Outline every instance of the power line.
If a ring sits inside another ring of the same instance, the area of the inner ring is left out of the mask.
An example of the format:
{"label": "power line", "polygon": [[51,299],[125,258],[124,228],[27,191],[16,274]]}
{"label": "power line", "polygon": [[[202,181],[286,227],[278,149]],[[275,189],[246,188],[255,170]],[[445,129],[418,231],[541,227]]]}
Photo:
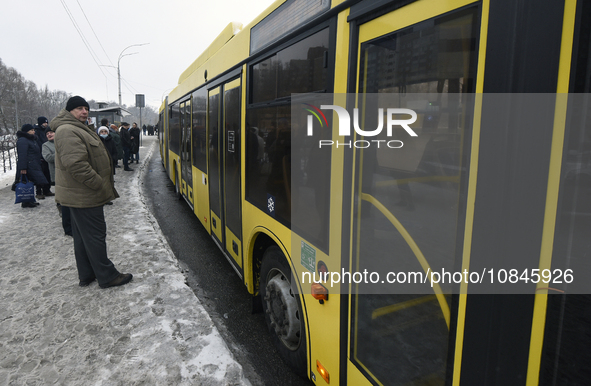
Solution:
{"label": "power line", "polygon": [[84,16],[94,35],[104,53],[107,58],[108,61],[113,65],[101,42],[93,28],[92,25],[89,20],[81,5],[79,1],[77,0],[77,2]]}
{"label": "power line", "polygon": [[123,78],[120,79],[124,82],[124,84],[129,91],[133,93],[134,91],[136,94],[139,93],[131,83]]}
{"label": "power line", "polygon": [[93,60],[105,78],[107,77],[100,66],[99,62],[97,61],[98,57],[94,52],[91,47],[90,47],[88,42],[81,30],[77,24],[74,18],[66,4],[64,0],[60,0],[74,27],[81,38],[83,42],[90,54]]}

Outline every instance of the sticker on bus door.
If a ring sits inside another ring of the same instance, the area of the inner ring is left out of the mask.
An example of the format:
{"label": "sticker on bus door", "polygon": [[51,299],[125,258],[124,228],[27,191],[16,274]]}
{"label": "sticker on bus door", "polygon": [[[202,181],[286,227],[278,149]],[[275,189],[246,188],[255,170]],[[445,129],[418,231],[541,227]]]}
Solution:
{"label": "sticker on bus door", "polygon": [[301,244],[301,262],[302,266],[309,270],[311,272],[315,273],[316,259],[316,250],[311,246],[302,241]]}
{"label": "sticker on bus door", "polygon": [[235,132],[233,131],[228,131],[228,152],[234,153],[235,151]]}
{"label": "sticker on bus door", "polygon": [[267,193],[267,206],[268,214],[272,216],[273,217],[275,217],[275,210],[276,200],[274,196],[272,195]]}

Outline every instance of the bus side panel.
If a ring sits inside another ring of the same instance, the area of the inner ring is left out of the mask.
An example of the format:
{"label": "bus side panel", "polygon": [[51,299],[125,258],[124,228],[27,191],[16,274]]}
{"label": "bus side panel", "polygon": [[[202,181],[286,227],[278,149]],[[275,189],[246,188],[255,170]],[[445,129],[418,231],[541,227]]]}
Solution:
{"label": "bus side panel", "polygon": [[193,182],[194,204],[194,213],[207,231],[207,232],[211,234],[209,211],[209,204],[208,177],[205,173],[194,167],[193,168]]}
{"label": "bus side panel", "polygon": [[220,219],[214,212],[210,210],[211,226],[211,233],[215,235],[219,241],[223,240],[222,233],[222,223]]}
{"label": "bus side panel", "polygon": [[[179,168],[176,166],[180,164],[180,157],[176,154],[170,150],[169,149],[168,155],[169,153],[168,159],[169,157],[169,163],[167,168],[170,180],[172,181],[175,186],[176,186],[177,180],[177,176],[179,180],[179,185],[180,183],[180,170],[176,170]],[[180,186],[179,188],[179,192],[181,190]]]}

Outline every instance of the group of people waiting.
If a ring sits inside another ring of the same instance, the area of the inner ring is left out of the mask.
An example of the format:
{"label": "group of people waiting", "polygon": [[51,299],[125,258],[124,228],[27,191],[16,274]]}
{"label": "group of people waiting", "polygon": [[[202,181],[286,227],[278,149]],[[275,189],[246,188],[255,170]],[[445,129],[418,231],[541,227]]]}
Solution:
{"label": "group of people waiting", "polygon": [[[25,124],[17,134],[17,168],[16,183],[24,176],[34,182],[36,189],[36,198],[41,200],[48,196],[55,196],[50,187],[55,185],[55,158],[54,131],[50,128],[48,118],[40,116],[37,125]],[[134,171],[128,165],[134,161],[139,164],[140,130],[135,122],[131,128],[129,123],[123,121],[120,127],[114,124],[109,125],[108,119],[103,118],[97,132],[113,162],[113,175],[116,168],[120,168],[119,160],[123,161],[124,171]],[[33,208],[38,206],[40,202],[25,202],[20,205],[25,208]],[[59,205],[60,214],[64,214]],[[66,234],[72,234],[66,228]]]}
{"label": "group of people waiting", "polygon": [[134,161],[139,164],[140,130],[135,121],[131,128],[128,122],[122,122],[120,127],[114,124],[109,125],[108,119],[104,118],[101,121],[101,126],[97,129],[97,133],[100,137],[112,158],[114,162],[114,168],[120,168],[117,161],[122,160],[125,171],[134,171],[128,165]]}
{"label": "group of people waiting", "polygon": [[[81,96],[74,96],[68,100],[65,108],[49,123],[46,117],[39,117],[37,127],[26,123],[17,134],[17,180],[25,175],[36,185],[36,198],[43,199],[47,196],[54,196],[59,209],[66,234],[72,236],[80,286],[85,287],[97,280],[101,289],[123,285],[132,281],[133,275],[120,273],[107,256],[106,235],[106,225],[103,207],[119,197],[114,185],[115,163],[122,158],[125,166],[124,170],[132,170],[128,165],[129,155],[136,154],[135,160],[139,163],[139,129],[134,133],[124,121],[120,131],[116,126],[109,130],[107,120],[101,121],[102,126],[96,131],[88,125],[89,104]],[[38,203],[22,203],[22,207],[36,207]],[[121,153],[116,144],[116,136],[121,138]],[[50,191],[51,185],[55,185],[55,194]],[[137,149],[132,145],[137,137]]]}

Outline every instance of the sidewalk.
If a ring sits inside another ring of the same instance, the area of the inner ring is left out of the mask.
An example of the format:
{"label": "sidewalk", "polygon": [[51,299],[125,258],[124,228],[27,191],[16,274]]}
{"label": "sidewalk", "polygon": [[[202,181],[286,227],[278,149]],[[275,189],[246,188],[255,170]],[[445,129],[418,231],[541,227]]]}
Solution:
{"label": "sidewalk", "polygon": [[143,146],[140,150],[141,164],[133,164],[133,173],[117,169],[115,186],[121,197],[105,208],[109,257],[120,272],[134,274],[133,281],[127,285],[101,290],[95,280],[89,287],[79,287],[71,237],[65,236],[53,197],[41,200],[38,208],[22,208],[14,203],[14,193],[8,186],[0,191],[0,385],[249,385],[243,374],[242,368],[235,360],[202,305],[188,286],[156,221],[146,208],[139,186],[144,163],[149,156],[158,157],[157,137],[143,137]]}

